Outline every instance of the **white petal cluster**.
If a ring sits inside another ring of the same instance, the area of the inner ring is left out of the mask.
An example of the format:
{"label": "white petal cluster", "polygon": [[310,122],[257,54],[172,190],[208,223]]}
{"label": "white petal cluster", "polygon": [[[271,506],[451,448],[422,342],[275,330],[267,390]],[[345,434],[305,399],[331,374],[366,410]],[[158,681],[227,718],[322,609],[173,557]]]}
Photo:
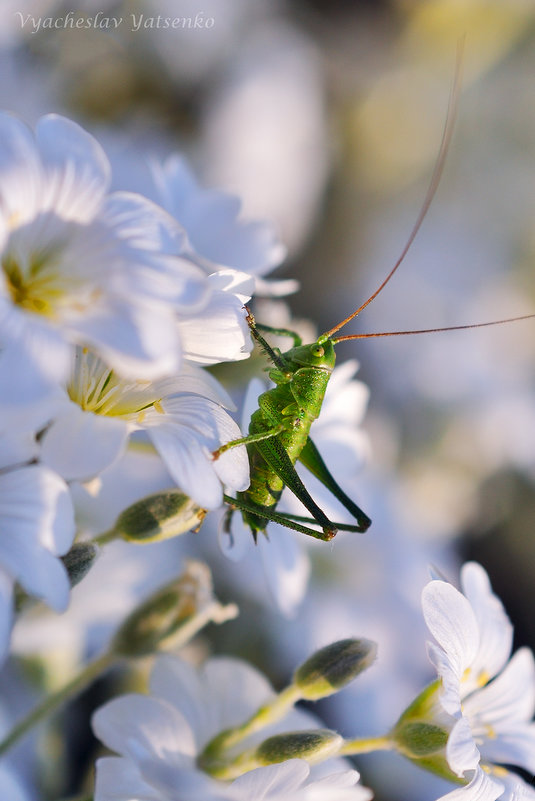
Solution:
{"label": "white petal cluster", "polygon": [[35,138],[21,121],[5,113],[0,116],[0,255],[0,341],[5,344],[15,340],[24,350],[28,361],[37,371],[56,378],[66,375],[71,344],[90,345],[123,375],[147,378],[164,375],[179,366],[181,351],[175,316],[180,310],[202,307],[210,294],[203,271],[180,255],[184,237],[181,227],[159,207],[139,195],[121,192],[109,194],[110,165],[98,142],[75,123],[57,115],[47,115],[37,123]]}
{"label": "white petal cluster", "polygon": [[449,766],[456,775],[471,782],[463,788],[463,798],[510,798],[517,792],[535,796],[521,778],[503,766],[515,766],[533,773],[535,769],[535,661],[529,648],[521,648],[510,658],[513,630],[502,604],[493,592],[486,572],[479,564],[471,562],[464,565],[461,572],[462,593],[445,581],[433,580],[424,588],[422,601],[425,620],[436,641],[429,644],[429,655],[437,670],[442,685],[441,704],[454,720],[446,751]]}
{"label": "white petal cluster", "polygon": [[46,466],[32,462],[33,446],[29,437],[8,435],[5,431],[0,437],[0,560],[0,663],[6,655],[13,621],[15,583],[19,583],[25,593],[41,600],[58,612],[65,611],[69,598],[69,582],[67,573],[59,557],[68,551],[74,538],[74,513],[67,485],[60,477]]}
{"label": "white petal cluster", "polygon": [[[110,701],[96,712],[93,718],[93,727],[97,737],[120,756],[102,758],[97,761],[95,801],[128,801],[133,797],[149,798],[153,801],[174,801],[178,796],[185,801],[211,800],[252,801],[319,801],[328,793],[329,801],[365,801],[371,797],[369,791],[357,784],[359,776],[355,770],[344,771],[309,781],[310,768],[304,761],[294,760],[253,770],[230,783],[213,780],[196,766],[196,757],[213,737],[221,731],[244,722],[258,707],[274,699],[274,692],[262,674],[240,660],[228,658],[209,659],[198,671],[174,656],[161,656],[155,664],[150,681],[150,696],[130,694]],[[249,746],[281,730],[309,728],[317,724],[309,714],[293,711],[282,721],[248,738],[244,745]]]}
{"label": "white petal cluster", "polygon": [[158,453],[173,482],[205,510],[220,506],[224,487],[236,492],[248,486],[249,468],[245,447],[231,449],[215,461],[211,454],[224,443],[242,436],[229,411],[235,407],[226,392],[202,366],[247,357],[252,347],[244,307],[254,288],[254,272],[267,273],[285,253],[269,225],[238,221],[239,201],[198,188],[186,167],[181,171],[191,191],[182,206],[171,201],[178,190],[169,172],[170,211],[137,193],[110,190],[112,168],[102,148],[88,132],[65,117],[53,113],[39,119],[34,133],[14,115],[0,112],[0,418],[0,657],[6,655],[12,623],[15,586],[61,612],[69,601],[69,580],[61,559],[74,542],[75,528],[71,496],[74,483],[92,480],[121,458],[132,436],[145,440]]}

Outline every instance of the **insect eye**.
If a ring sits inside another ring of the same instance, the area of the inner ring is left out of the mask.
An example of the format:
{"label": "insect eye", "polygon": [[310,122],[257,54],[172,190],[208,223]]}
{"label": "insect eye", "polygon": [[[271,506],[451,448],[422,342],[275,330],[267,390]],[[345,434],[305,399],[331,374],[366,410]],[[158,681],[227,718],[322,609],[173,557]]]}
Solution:
{"label": "insect eye", "polygon": [[322,346],[318,345],[312,349],[312,354],[313,356],[318,358],[323,356],[324,354],[324,349]]}

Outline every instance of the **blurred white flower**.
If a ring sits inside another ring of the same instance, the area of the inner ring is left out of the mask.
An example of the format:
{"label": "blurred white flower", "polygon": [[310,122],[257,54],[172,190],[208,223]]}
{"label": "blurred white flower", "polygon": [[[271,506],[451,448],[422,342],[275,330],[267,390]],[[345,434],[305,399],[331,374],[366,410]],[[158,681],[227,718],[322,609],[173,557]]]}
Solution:
{"label": "blurred white flower", "polygon": [[47,467],[36,464],[25,464],[22,460],[27,457],[28,442],[22,441],[19,459],[13,452],[12,442],[7,448],[2,447],[6,442],[6,436],[0,436],[0,526],[3,533],[0,542],[0,660],[4,657],[7,650],[12,625],[14,585],[17,581],[26,593],[42,600],[58,612],[64,611],[68,605],[70,584],[66,571],[59,557],[67,552],[72,543],[75,531],[72,504],[67,486],[59,476]]}
{"label": "blurred white flower", "polygon": [[310,768],[304,760],[294,759],[275,765],[259,768],[245,774],[234,781],[231,786],[234,792],[231,798],[241,801],[325,801],[367,801],[372,797],[372,791],[358,783],[360,777],[357,771],[351,770],[330,774],[319,779],[309,781]]}
{"label": "blurred white flower", "polygon": [[[440,700],[444,709],[456,719],[448,739],[446,754],[449,766],[459,777],[465,778],[480,764],[487,773],[512,787],[523,784],[522,780],[503,766],[512,765],[535,773],[535,724],[532,720],[535,710],[535,664],[532,652],[526,648],[519,649],[511,659],[512,627],[499,599],[493,594],[487,574],[479,564],[471,562],[464,565],[461,572],[462,593],[445,581],[433,580],[423,589],[422,602],[425,620],[438,645],[429,643],[429,655],[437,670],[442,686]],[[504,797],[510,797],[508,789]]]}
{"label": "blurred white flower", "polygon": [[[194,252],[202,261],[210,272],[214,269],[229,267],[255,276],[258,280],[279,265],[286,255],[286,249],[277,236],[273,225],[269,222],[256,220],[244,220],[241,215],[241,200],[236,196],[220,191],[201,187],[184,158],[176,155],[170,157],[162,164],[154,164],[154,177],[160,193],[160,203],[185,229]],[[259,289],[277,294],[284,294],[296,290],[298,285],[293,279],[270,284],[260,281]]]}
{"label": "blurred white flower", "polygon": [[64,395],[59,401],[54,418],[41,439],[41,459],[68,480],[92,478],[114,462],[123,452],[130,433],[139,429],[147,433],[177,485],[203,508],[215,508],[222,503],[222,484],[236,491],[247,488],[249,479],[249,466],[245,448],[241,446],[229,450],[214,461],[211,455],[221,444],[241,436],[239,428],[222,406],[233,406],[226,393],[216,380],[201,368],[184,362],[181,371],[173,377],[152,381],[131,381],[120,378],[99,357],[85,349],[78,348],[75,353],[73,370]]}
{"label": "blurred white flower", "polygon": [[[131,694],[114,699],[103,706],[93,715],[93,726],[96,736],[120,756],[97,760],[95,801],[125,801],[142,795],[154,801],[175,801],[178,792],[183,800],[244,799],[256,781],[265,793],[258,798],[272,798],[268,793],[273,772],[256,774],[242,787],[213,780],[197,768],[195,759],[209,741],[221,731],[238,725],[248,719],[260,706],[274,699],[275,695],[264,676],[246,663],[233,658],[217,658],[209,660],[198,670],[172,655],[159,656],[152,673],[150,683],[150,696]],[[297,730],[317,725],[313,717],[307,713],[293,710],[281,721],[260,731],[244,740],[242,746],[248,747],[281,730]],[[297,795],[299,801],[309,797]],[[305,777],[301,770],[301,784]],[[291,781],[286,776],[287,788]]]}
{"label": "blurred white flower", "polygon": [[211,290],[202,271],[187,260],[178,256],[185,237],[180,228],[165,211],[140,196],[129,193],[108,194],[110,163],[96,141],[78,125],[58,115],[46,115],[37,124],[35,138],[22,122],[6,113],[0,114],[0,174],[2,178],[0,226],[1,263],[0,278],[0,332],[4,341],[16,340],[36,368],[56,378],[66,375],[71,344],[91,345],[122,375],[150,378],[170,373],[180,361],[180,345],[174,317],[182,308],[188,313],[206,303]]}

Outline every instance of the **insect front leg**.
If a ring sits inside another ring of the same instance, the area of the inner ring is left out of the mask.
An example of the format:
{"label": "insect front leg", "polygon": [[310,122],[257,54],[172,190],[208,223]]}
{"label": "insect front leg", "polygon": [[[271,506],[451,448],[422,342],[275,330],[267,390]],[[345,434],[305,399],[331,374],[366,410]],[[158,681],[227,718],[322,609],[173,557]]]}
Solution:
{"label": "insect front leg", "polygon": [[[281,373],[289,376],[288,365],[286,361],[278,349],[273,349],[261,334],[260,334],[254,317],[248,308],[249,307],[245,307],[248,313],[246,319],[253,337],[257,342],[268,357]],[[263,330],[267,327],[262,326]]]}
{"label": "insect front leg", "polygon": [[269,429],[250,434],[246,436],[226,443],[211,453],[213,460],[217,460],[222,453],[235,447],[242,445],[246,445],[271,438],[282,432],[286,427],[284,422],[282,422]]}

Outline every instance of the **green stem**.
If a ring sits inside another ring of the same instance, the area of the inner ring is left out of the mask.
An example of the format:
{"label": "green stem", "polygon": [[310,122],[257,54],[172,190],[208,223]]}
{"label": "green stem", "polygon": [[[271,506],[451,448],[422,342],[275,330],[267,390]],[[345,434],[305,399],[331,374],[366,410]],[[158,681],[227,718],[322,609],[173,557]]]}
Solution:
{"label": "green stem", "polygon": [[71,697],[80,692],[113,664],[117,657],[109,653],[105,653],[83,668],[80,673],[76,676],[62,688],[48,696],[39,704],[24,718],[14,726],[10,733],[0,743],[0,756],[6,752],[38,723]]}
{"label": "green stem", "polygon": [[121,535],[115,529],[111,529],[98,535],[91,540],[91,543],[95,545],[103,546],[116,539]]}
{"label": "green stem", "polygon": [[78,794],[80,795],[71,796],[60,799],[60,801],[94,801],[94,797],[93,794],[88,795],[86,794]]}
{"label": "green stem", "polygon": [[230,749],[255,732],[281,719],[294,705],[301,697],[301,690],[294,685],[290,685],[282,691],[268,704],[259,708],[246,722],[239,726],[222,732],[210,741],[199,758],[199,763],[208,770],[213,761],[219,762],[223,751]]}
{"label": "green stem", "polygon": [[346,740],[340,750],[340,755],[345,756],[368,753],[380,750],[395,750],[394,742],[387,736],[380,737],[358,738],[351,740]]}

